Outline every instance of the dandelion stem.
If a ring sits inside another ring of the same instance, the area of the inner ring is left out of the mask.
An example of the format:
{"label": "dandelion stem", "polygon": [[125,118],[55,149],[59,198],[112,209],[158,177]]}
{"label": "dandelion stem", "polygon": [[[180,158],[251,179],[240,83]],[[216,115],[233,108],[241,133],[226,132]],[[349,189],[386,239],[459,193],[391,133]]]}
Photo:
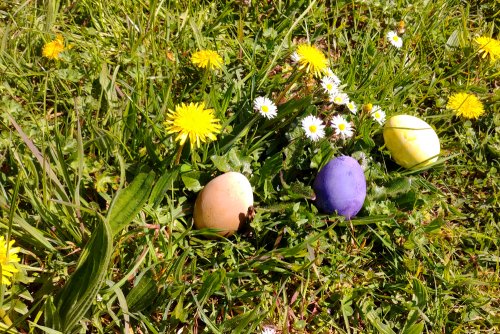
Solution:
{"label": "dandelion stem", "polygon": [[180,145],[177,152],[175,161],[174,165],[177,166],[179,164],[180,160],[184,145],[184,143]]}
{"label": "dandelion stem", "polygon": [[12,324],[12,322],[6,312],[2,309],[0,309],[0,317],[4,322],[7,326],[11,326]]}
{"label": "dandelion stem", "polygon": [[301,76],[302,78],[303,73],[304,72],[300,71],[292,78],[292,80],[285,88],[281,93],[276,100],[277,103],[281,103],[281,101],[292,87],[297,81]]}
{"label": "dandelion stem", "polygon": [[209,73],[210,71],[208,67],[207,67],[204,73],[204,75],[202,81],[202,86],[200,90],[204,95],[205,91],[207,85]]}

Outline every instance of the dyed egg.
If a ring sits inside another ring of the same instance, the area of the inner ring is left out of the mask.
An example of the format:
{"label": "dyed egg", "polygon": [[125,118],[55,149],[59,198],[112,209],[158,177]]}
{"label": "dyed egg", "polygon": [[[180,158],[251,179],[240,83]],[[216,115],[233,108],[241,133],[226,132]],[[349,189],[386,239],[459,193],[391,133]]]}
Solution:
{"label": "dyed egg", "polygon": [[228,172],[217,177],[210,181],[198,195],[195,203],[194,212],[194,221],[195,227],[199,229],[206,228],[211,228],[220,229],[219,234],[225,236],[229,236],[238,230],[240,224],[244,224],[246,220],[249,207],[253,206],[253,194],[251,185],[247,178],[242,174],[235,172]]}
{"label": "dyed egg", "polygon": [[315,179],[313,186],[316,196],[316,205],[320,211],[329,214],[336,212],[348,219],[356,215],[362,207],[366,196],[366,181],[363,170],[356,160],[348,156],[342,156],[334,159],[329,162],[320,170]]}
{"label": "dyed egg", "polygon": [[436,161],[440,152],[440,144],[438,136],[431,126],[424,121],[416,117],[408,115],[398,115],[390,118],[385,124],[383,132],[384,141],[386,146],[390,152],[392,157],[397,163],[403,167],[411,169],[424,167]]}

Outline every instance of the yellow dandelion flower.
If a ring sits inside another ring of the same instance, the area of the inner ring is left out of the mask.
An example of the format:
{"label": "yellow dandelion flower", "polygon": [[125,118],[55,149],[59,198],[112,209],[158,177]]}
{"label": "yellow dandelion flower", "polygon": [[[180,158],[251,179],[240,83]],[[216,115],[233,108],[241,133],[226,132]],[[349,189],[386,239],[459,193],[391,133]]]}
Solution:
{"label": "yellow dandelion flower", "polygon": [[491,61],[495,61],[497,59],[495,58],[500,58],[500,41],[487,37],[482,36],[484,37],[479,37],[474,40],[478,45],[479,43],[479,49],[478,53],[482,54],[482,58],[487,58],[485,57],[489,56]]}
{"label": "yellow dandelion flower", "polygon": [[482,103],[476,96],[472,94],[462,93],[456,93],[450,97],[447,104],[447,108],[454,110],[457,116],[462,116],[466,118],[472,119],[476,119],[484,113],[484,108]]}
{"label": "yellow dandelion flower", "polygon": [[42,51],[42,55],[47,58],[56,60],[59,59],[59,55],[63,50],[64,52],[64,40],[62,36],[63,35],[57,34],[56,39],[50,42],[45,44]]}
{"label": "yellow dandelion flower", "polygon": [[373,104],[372,103],[368,103],[364,105],[363,104],[362,110],[367,113],[371,113],[373,108]]}
{"label": "yellow dandelion flower", "polygon": [[187,105],[183,103],[175,107],[175,111],[169,110],[168,118],[164,123],[168,134],[177,133],[176,141],[180,141],[180,145],[184,145],[185,141],[189,137],[191,148],[200,147],[200,142],[206,142],[207,139],[216,140],[216,134],[220,133],[221,126],[219,123],[219,119],[215,118],[214,111],[213,109],[205,109],[204,103],[191,103]]}
{"label": "yellow dandelion flower", "polygon": [[324,75],[328,75],[328,61],[324,54],[320,50],[314,46],[303,44],[298,46],[295,56],[299,65],[301,69],[305,68],[307,72],[311,72],[317,77],[321,77]]}
{"label": "yellow dandelion flower", "polygon": [[18,272],[18,270],[15,266],[15,263],[19,263],[20,259],[17,254],[21,249],[18,247],[12,247],[15,241],[11,239],[8,244],[3,236],[0,236],[0,258],[1,280],[1,284],[8,285],[12,284],[11,279],[14,274]]}
{"label": "yellow dandelion flower", "polygon": [[201,50],[194,53],[191,58],[192,63],[196,66],[200,68],[219,69],[222,67],[223,61],[222,57],[214,51],[210,50]]}

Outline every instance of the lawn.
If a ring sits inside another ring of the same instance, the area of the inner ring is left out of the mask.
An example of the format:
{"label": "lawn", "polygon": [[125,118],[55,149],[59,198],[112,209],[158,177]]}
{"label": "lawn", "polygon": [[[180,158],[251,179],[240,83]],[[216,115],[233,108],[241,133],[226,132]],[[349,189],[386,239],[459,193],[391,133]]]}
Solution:
{"label": "lawn", "polygon": [[[205,1],[61,0],[26,1],[12,0],[0,4],[0,331],[7,333],[348,333],[500,333],[500,76],[500,1],[402,0]],[[237,171],[240,178],[221,196],[208,192],[216,177]],[[201,219],[219,222],[234,211],[239,227],[203,229]],[[348,210],[331,201],[331,193],[350,205]],[[213,213],[203,207],[202,190],[206,202],[217,202]],[[331,171],[330,160],[351,162]],[[254,198],[239,209],[241,193]],[[409,115],[409,121],[394,123],[398,115]],[[405,156],[418,151],[419,158]]]}

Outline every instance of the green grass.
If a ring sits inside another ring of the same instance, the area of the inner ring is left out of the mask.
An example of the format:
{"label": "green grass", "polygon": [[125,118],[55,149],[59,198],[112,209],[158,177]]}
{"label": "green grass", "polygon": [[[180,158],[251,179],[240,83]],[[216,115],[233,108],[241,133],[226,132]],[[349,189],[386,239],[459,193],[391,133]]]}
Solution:
{"label": "green grass", "polygon": [[[473,39],[478,36],[500,37],[498,1],[341,1],[253,1],[250,7],[242,1],[89,1],[50,0],[0,3],[0,232],[22,248],[22,260],[13,284],[1,286],[0,327],[10,333],[120,333],[259,333],[266,325],[281,333],[500,333],[500,236],[499,191],[500,122],[499,65],[480,58]],[[356,129],[355,137],[346,141],[308,141],[300,128],[300,119],[309,114],[327,116],[331,110],[317,81],[299,77],[289,59],[297,44],[305,40],[321,48],[358,108],[367,103],[379,104],[388,115],[415,114],[433,126],[441,139],[440,161],[429,169],[411,172],[396,165],[384,145],[381,127],[361,112],[351,117]],[[243,172],[254,188],[256,216],[251,225],[252,233],[214,240],[192,226],[192,210],[197,193],[212,178],[228,170]],[[337,216],[320,214],[311,201],[311,187],[318,169],[337,155],[366,155],[368,194],[362,211],[350,223]],[[224,128],[216,140],[192,152],[186,144],[179,165],[175,164],[178,145],[163,126],[168,110],[183,102],[202,102],[214,109]],[[487,112],[477,120],[469,121],[456,117],[445,106],[450,95],[463,90],[478,95]],[[224,58],[224,69],[206,73],[190,64],[191,53],[203,48],[215,50]],[[253,98],[266,95],[278,103],[278,117],[267,121],[252,112]],[[62,34],[67,47],[58,62],[42,57],[42,47],[58,34]],[[404,46],[398,50],[389,44],[384,35],[405,21]]]}

